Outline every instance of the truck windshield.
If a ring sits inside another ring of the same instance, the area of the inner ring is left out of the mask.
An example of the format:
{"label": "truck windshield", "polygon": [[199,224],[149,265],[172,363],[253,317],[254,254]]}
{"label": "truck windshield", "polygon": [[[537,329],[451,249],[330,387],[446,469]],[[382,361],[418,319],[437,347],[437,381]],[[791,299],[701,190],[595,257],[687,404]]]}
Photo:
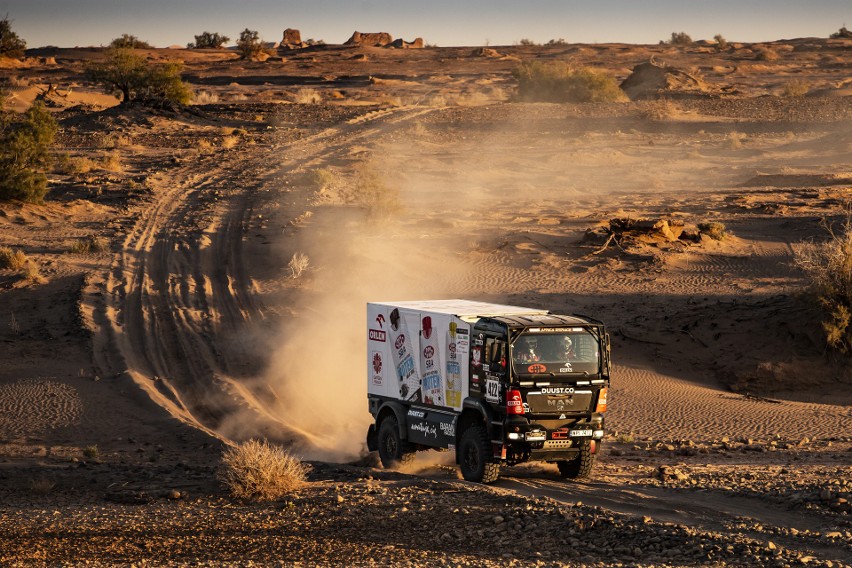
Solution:
{"label": "truck windshield", "polygon": [[520,335],[513,343],[512,355],[516,371],[521,374],[534,373],[561,373],[578,372],[599,373],[599,343],[597,338],[585,328],[573,328],[569,331],[526,333]]}

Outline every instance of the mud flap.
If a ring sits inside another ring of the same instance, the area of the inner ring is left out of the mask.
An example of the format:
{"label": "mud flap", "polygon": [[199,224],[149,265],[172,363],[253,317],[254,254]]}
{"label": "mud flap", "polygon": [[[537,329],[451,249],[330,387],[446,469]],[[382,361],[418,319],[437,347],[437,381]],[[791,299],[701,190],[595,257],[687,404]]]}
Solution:
{"label": "mud flap", "polygon": [[367,438],[367,447],[369,451],[378,451],[377,432],[375,424],[371,424],[368,429]]}

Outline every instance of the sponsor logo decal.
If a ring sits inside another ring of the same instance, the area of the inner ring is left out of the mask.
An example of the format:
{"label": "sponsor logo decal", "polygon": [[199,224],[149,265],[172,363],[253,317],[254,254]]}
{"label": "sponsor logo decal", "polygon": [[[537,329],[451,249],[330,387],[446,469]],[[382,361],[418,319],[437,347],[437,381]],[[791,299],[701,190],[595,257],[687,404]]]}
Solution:
{"label": "sponsor logo decal", "polygon": [[423,353],[424,357],[428,358],[432,358],[435,354],[435,350],[433,346],[429,345],[428,345],[424,348]]}
{"label": "sponsor logo decal", "polygon": [[573,394],[576,390],[572,387],[541,387],[541,394]]}
{"label": "sponsor logo decal", "polygon": [[399,349],[404,345],[405,341],[405,336],[404,334],[400,334],[395,341],[394,345],[396,349]]}
{"label": "sponsor logo decal", "polygon": [[529,373],[537,374],[538,373],[544,373],[548,370],[547,369],[545,365],[537,364],[532,364],[534,365],[530,365],[527,369]]}
{"label": "sponsor logo decal", "polygon": [[386,332],[382,330],[369,329],[368,337],[370,341],[386,342]]}
{"label": "sponsor logo decal", "polygon": [[383,324],[385,320],[383,314],[378,314],[376,318],[375,318],[380,328],[383,328]]}
{"label": "sponsor logo decal", "polygon": [[437,439],[437,430],[434,425],[430,425],[426,423],[420,422],[421,423],[412,424],[409,428],[413,431],[417,431],[421,432],[425,436],[431,436]]}
{"label": "sponsor logo decal", "polygon": [[453,423],[444,423],[442,422],[438,424],[441,431],[445,436],[454,437],[455,435],[455,427]]}
{"label": "sponsor logo decal", "polygon": [[425,412],[423,411],[418,411],[413,409],[409,409],[408,414],[408,416],[421,419],[425,417]]}
{"label": "sponsor logo decal", "polygon": [[383,383],[383,360],[381,352],[377,351],[372,351],[371,364],[373,372],[372,379],[372,384],[376,386],[381,386]]}

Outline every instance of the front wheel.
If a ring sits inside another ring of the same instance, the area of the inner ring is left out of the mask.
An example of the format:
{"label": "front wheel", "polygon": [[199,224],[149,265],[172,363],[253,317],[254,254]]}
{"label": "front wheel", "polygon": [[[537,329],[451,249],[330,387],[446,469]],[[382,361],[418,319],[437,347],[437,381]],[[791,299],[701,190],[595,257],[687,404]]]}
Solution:
{"label": "front wheel", "polygon": [[458,458],[462,474],[465,480],[487,484],[496,481],[499,476],[499,464],[491,462],[490,447],[490,439],[484,426],[476,425],[468,428],[462,435],[458,448]]}
{"label": "front wheel", "polygon": [[570,479],[575,479],[588,478],[592,470],[596,456],[592,451],[591,442],[585,442],[580,445],[577,457],[569,461],[561,461],[557,462],[558,468],[561,476]]}
{"label": "front wheel", "polygon": [[411,453],[407,453],[407,444],[401,439],[399,431],[398,423],[395,417],[387,417],[381,421],[378,432],[377,439],[379,456],[384,467],[389,469],[396,467],[402,462],[411,457]]}

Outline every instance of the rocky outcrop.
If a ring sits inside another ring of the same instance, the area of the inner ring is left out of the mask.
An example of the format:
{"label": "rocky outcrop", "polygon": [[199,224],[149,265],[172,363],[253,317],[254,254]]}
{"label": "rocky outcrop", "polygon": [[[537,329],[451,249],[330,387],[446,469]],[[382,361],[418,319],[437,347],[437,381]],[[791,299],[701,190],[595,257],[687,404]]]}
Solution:
{"label": "rocky outcrop", "polygon": [[394,41],[391,35],[385,32],[371,33],[363,33],[355,31],[351,37],[346,41],[344,45],[383,47],[389,45]]}
{"label": "rocky outcrop", "polygon": [[711,90],[705,82],[699,77],[652,59],[649,61],[635,66],[632,73],[621,83],[620,87],[628,96],[632,100],[652,99],[664,96],[709,96]]}
{"label": "rocky outcrop", "polygon": [[283,37],[280,43],[279,49],[286,50],[301,49],[306,47],[309,45],[302,41],[300,32],[298,29],[286,28],[283,33]]}
{"label": "rocky outcrop", "polygon": [[405,42],[402,38],[398,38],[389,44],[388,47],[398,48],[405,49],[419,49],[424,47],[424,40],[421,38],[417,38],[412,42]]}

